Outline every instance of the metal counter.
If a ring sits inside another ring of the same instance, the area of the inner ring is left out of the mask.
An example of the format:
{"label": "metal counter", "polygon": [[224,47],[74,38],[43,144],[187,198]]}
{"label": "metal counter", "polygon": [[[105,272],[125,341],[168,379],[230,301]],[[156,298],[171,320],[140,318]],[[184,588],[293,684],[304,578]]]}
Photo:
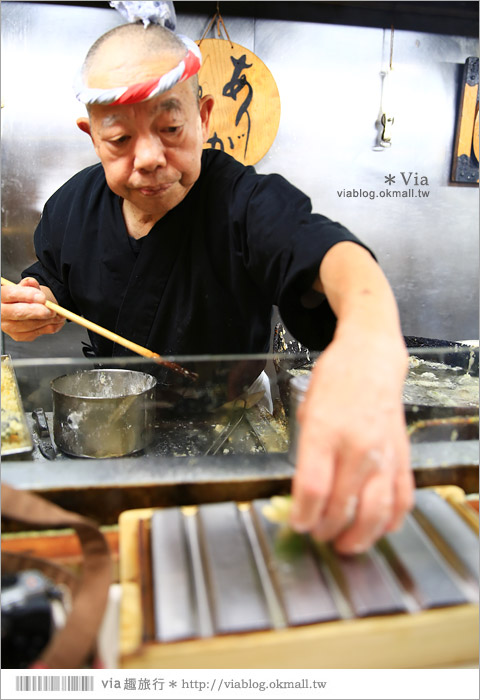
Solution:
{"label": "metal counter", "polygon": [[[34,461],[3,460],[1,480],[17,488],[35,491],[63,507],[94,518],[104,524],[115,524],[121,511],[136,508],[195,504],[231,500],[242,501],[289,493],[294,470],[285,454],[219,455],[214,456],[180,457],[157,456],[153,453],[123,458],[100,460],[58,458],[53,463],[46,460],[38,453]],[[478,493],[479,440],[471,440],[454,443],[445,442],[413,444],[412,449],[412,464],[417,487],[456,484],[469,493]]]}
{"label": "metal counter", "polygon": [[[270,375],[274,412],[272,416],[261,405],[253,405],[245,411],[241,421],[216,454],[212,447],[228,421],[229,413],[207,410],[201,401],[188,405],[191,415],[185,415],[175,407],[166,417],[156,417],[153,442],[138,454],[119,458],[93,459],[70,457],[58,451],[54,461],[45,458],[39,448],[39,437],[34,429],[31,413],[39,404],[43,405],[53,441],[53,415],[47,401],[50,397],[50,378],[94,365],[85,361],[58,360],[14,361],[27,419],[33,438],[32,452],[2,459],[2,480],[17,488],[35,491],[65,508],[94,518],[102,524],[117,524],[119,514],[126,510],[145,507],[175,506],[226,501],[248,501],[290,492],[294,468],[288,457],[289,440],[288,431],[288,383],[282,383],[289,373],[288,357],[297,367],[300,356],[286,354],[265,356],[265,360],[276,363],[279,370]],[[411,437],[411,458],[417,487],[452,484],[460,486],[467,493],[478,493],[479,442],[478,437],[478,408],[442,408],[440,418],[438,408],[413,407],[413,425],[423,425]],[[224,358],[208,359],[208,367],[215,370],[200,386],[200,398],[213,397],[218,388],[215,382],[218,376],[225,382],[225,371],[232,369],[231,357],[222,369]],[[133,358],[117,359],[117,365],[129,366]],[[464,360],[471,366],[470,349],[466,349]],[[148,371],[150,366],[142,361],[141,369]]]}

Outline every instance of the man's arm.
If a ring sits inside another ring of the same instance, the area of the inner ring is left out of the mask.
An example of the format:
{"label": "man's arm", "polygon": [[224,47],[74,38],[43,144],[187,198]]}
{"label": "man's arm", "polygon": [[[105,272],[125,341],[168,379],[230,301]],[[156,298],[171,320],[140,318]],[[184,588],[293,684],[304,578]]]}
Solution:
{"label": "man's arm", "polygon": [[44,302],[48,300],[56,303],[56,299],[48,287],[40,285],[34,278],[28,277],[16,285],[1,287],[1,329],[15,341],[31,341],[42,335],[56,333],[64,326],[65,319],[46,307]]}
{"label": "man's arm", "polygon": [[331,248],[322,261],[314,289],[325,294],[338,320],[333,340],[316,362],[308,394],[299,411],[299,419],[301,427],[293,489],[292,527],[310,533],[322,540],[333,540],[336,548],[343,553],[363,552],[388,530],[396,529],[413,503],[413,483],[402,399],[402,389],[408,365],[408,357],[401,332],[397,307],[390,287],[383,273],[368,251],[355,243],[341,242]]}

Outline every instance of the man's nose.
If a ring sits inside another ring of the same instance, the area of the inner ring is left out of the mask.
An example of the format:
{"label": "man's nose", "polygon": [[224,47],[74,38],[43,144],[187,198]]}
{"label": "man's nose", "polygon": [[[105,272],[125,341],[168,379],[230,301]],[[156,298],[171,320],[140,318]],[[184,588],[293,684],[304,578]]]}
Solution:
{"label": "man's nose", "polygon": [[167,163],[166,157],[165,148],[160,138],[154,135],[149,135],[138,138],[135,150],[135,155],[134,166],[136,170],[142,170],[153,171],[158,167],[165,167]]}

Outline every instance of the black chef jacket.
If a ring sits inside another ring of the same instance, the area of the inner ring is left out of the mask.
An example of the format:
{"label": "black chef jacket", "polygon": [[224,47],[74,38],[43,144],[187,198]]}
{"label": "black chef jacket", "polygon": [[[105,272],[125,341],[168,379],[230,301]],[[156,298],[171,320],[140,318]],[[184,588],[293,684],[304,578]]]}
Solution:
{"label": "black chef jacket", "polygon": [[[69,180],[48,200],[34,237],[38,261],[22,273],[49,287],[60,305],[139,344],[164,355],[262,353],[268,351],[272,305],[278,305],[283,322],[294,337],[311,349],[322,349],[331,339],[336,320],[325,298],[314,310],[303,307],[300,297],[311,288],[323,257],[331,246],[343,240],[359,242],[345,227],[311,211],[311,200],[279,175],[261,175],[218,150],[203,150],[201,175],[183,201],[154,225],[149,234],[137,242],[128,235],[122,215],[121,199],[108,188],[101,163],[88,167]],[[105,357],[125,352],[97,334],[89,334],[97,356]]]}

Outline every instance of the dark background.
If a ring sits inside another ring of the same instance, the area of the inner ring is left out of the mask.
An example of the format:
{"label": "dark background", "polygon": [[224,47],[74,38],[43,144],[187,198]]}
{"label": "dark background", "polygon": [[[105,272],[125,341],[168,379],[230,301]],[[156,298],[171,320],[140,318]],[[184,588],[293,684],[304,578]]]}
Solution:
{"label": "dark background", "polygon": [[[393,24],[395,29],[471,37],[479,36],[479,3],[467,1],[442,2],[428,1],[386,2],[342,1],[304,2],[300,1],[240,2],[226,0],[218,3],[220,12],[224,17],[231,16],[290,21],[299,21],[375,27],[389,27]],[[177,14],[205,14],[213,17],[217,8],[217,2],[210,2],[181,0],[173,3]],[[112,9],[108,2],[49,2],[43,4],[60,4],[95,7]]]}

